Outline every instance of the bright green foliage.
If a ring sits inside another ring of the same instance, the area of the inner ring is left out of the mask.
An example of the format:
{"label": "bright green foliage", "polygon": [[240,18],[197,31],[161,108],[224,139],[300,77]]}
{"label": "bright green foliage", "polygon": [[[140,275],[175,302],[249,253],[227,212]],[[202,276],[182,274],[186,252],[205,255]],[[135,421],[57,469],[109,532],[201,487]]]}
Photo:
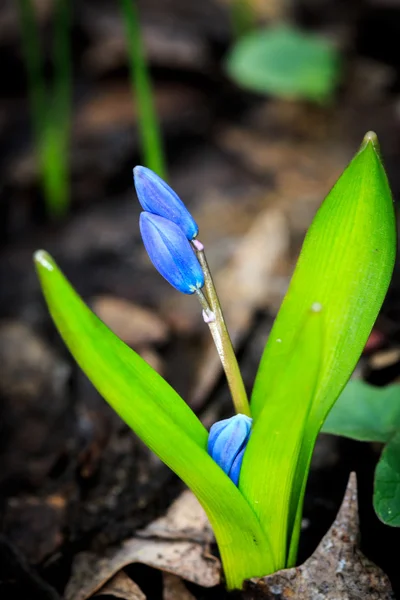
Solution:
{"label": "bright green foliage", "polygon": [[68,0],[59,0],[55,1],[53,60],[53,86],[47,86],[44,78],[43,59],[32,0],[19,0],[22,42],[28,78],[29,93],[39,168],[46,205],[49,215],[56,218],[63,216],[68,211],[69,203],[69,144],[71,121],[71,67],[70,44],[70,8]]}
{"label": "bright green foliage", "polygon": [[355,380],[349,382],[332,408],[322,428],[323,432],[342,436],[356,440],[365,441],[387,442],[400,428],[400,386],[395,384],[382,388],[371,386],[360,380]]}
{"label": "bright green foliage", "polygon": [[254,513],[237,488],[206,452],[208,432],[189,407],[168,383],[139,356],[111,332],[90,310],[72,288],[49,255],[42,250],[35,254],[36,267],[51,315],[63,339],[78,363],[100,393],[131,428],[194,492],[206,511],[214,530],[224,564],[228,587],[241,587],[243,579],[256,575],[262,576],[267,569],[276,567],[271,561],[268,541]]}
{"label": "bright green foliage", "polygon": [[[288,565],[295,562],[304,490],[315,440],[327,414],[348,380],[362,351],[385,296],[394,265],[396,232],[392,198],[380,157],[375,134],[367,134],[359,151],[325,199],[315,217],[306,236],[300,256],[287,293],[273,327],[260,364],[251,401],[251,410],[256,434],[259,419],[267,419],[268,411],[274,413],[276,398],[282,398],[281,388],[290,390],[282,407],[282,419],[286,411],[295,414],[298,403],[305,401],[297,392],[298,381],[304,376],[301,371],[315,369],[315,335],[310,335],[309,343],[303,342],[302,359],[299,363],[299,374],[291,373],[291,386],[287,379],[289,359],[293,352],[294,342],[312,305],[321,305],[323,318],[322,345],[317,386],[313,396],[306,423],[300,422],[302,442],[292,483],[291,514],[285,515],[286,507],[280,504],[274,515],[274,519],[289,519],[288,531],[294,536],[288,551]],[[272,467],[265,456],[261,439],[254,451],[253,469],[260,473],[268,471]],[[287,451],[287,439],[282,435],[280,445],[275,448],[275,455],[285,455]],[[271,538],[275,555],[282,555],[281,543]],[[262,514],[264,500],[259,499],[257,511]],[[275,428],[270,419],[270,432]],[[247,486],[242,492],[247,496]]]}
{"label": "bright green foliage", "polygon": [[379,518],[385,523],[392,526],[400,527],[400,432],[398,432],[388,443],[384,449],[375,473],[374,494],[373,502],[375,510]]}
{"label": "bright green foliage", "polygon": [[338,52],[327,40],[308,33],[303,32],[286,25],[279,25],[260,31],[255,31],[240,38],[231,50],[227,58],[226,65],[230,77],[241,86],[254,91],[291,99],[306,99],[319,102],[327,101],[331,96],[338,82],[340,71],[340,61]]}
{"label": "bright green foliage", "polygon": [[[293,486],[298,456],[300,452],[303,432],[316,390],[323,346],[322,341],[324,316],[322,311],[310,308],[300,328],[297,332],[284,367],[284,375],[280,381],[266,388],[266,394],[264,408],[255,425],[244,457],[239,488],[252,506],[272,541],[275,562],[283,567],[286,563],[286,544],[289,533],[288,508],[292,502]],[[254,469],[257,464],[263,465],[254,477]],[[306,369],[304,362],[305,355],[308,359]],[[262,459],[258,456],[262,452]]]}
{"label": "bright green foliage", "polygon": [[308,232],[289,288],[272,330],[260,364],[251,400],[252,433],[244,456],[238,489],[206,453],[207,432],[177,393],[137,355],[118,339],[87,307],[67,282],[51,258],[43,251],[36,253],[36,265],[48,307],[56,325],[74,357],[102,395],[146,444],[185,481],[202,503],[213,526],[221,554],[228,588],[240,587],[244,578],[267,574],[295,563],[300,529],[303,498],[313,447],[323,421],[351,375],[381,306],[393,270],[395,247],[395,221],[390,191],[379,153],[375,134],[369,133],[359,151],[322,204]]}
{"label": "bright green foliage", "polygon": [[362,381],[357,380],[349,382],[330,412],[322,430],[327,433],[339,435],[361,441],[387,442],[376,469],[373,501],[375,510],[379,518],[386,524],[400,527],[400,385],[396,384],[381,388],[373,387]]}
{"label": "bright green foliage", "polygon": [[136,0],[120,0],[121,10],[125,25],[129,60],[132,91],[134,95],[136,108],[139,116],[138,124],[144,161],[145,165],[154,171],[162,178],[166,179],[166,170],[161,131],[154,104],[151,81],[142,43],[142,37]]}

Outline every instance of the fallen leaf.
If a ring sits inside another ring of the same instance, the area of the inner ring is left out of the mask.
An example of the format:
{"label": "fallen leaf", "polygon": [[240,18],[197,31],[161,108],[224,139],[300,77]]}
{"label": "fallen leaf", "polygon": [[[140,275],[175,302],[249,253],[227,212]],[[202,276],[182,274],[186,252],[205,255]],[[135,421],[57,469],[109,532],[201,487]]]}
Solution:
{"label": "fallen leaf", "polygon": [[394,365],[400,361],[400,348],[389,348],[391,349],[383,350],[379,351],[372,355],[369,361],[369,365],[372,369],[377,370],[383,369],[390,366]]}
{"label": "fallen leaf", "polygon": [[165,366],[164,362],[159,354],[152,348],[147,346],[144,346],[137,349],[138,354],[155,370],[160,374],[163,375],[165,371]]}
{"label": "fallen leaf", "polygon": [[335,521],[320,543],[313,555],[301,566],[280,571],[267,577],[246,581],[245,600],[390,600],[395,599],[389,579],[383,571],[362,554],[359,548],[359,523],[356,476],[352,472],[342,504]]}
{"label": "fallen leaf", "polygon": [[174,575],[168,573],[164,573],[163,580],[163,600],[195,600],[195,598],[189,591],[186,587],[182,580],[178,577]]}
{"label": "fallen leaf", "polygon": [[146,600],[146,596],[140,589],[135,582],[122,571],[120,571],[99,590],[95,597],[100,597],[105,595],[109,596],[110,595],[123,600]]}
{"label": "fallen leaf", "polygon": [[77,555],[72,566],[72,575],[65,592],[65,600],[86,600],[101,588],[123,568],[133,563],[141,563],[178,576],[204,587],[212,587],[220,583],[221,567],[219,560],[207,553],[207,549],[210,538],[209,525],[205,523],[205,516],[199,504],[191,492],[186,491],[173,503],[165,516],[138,533],[136,537],[127,540],[117,547],[108,548],[101,556],[91,552],[83,552]]}
{"label": "fallen leaf", "polygon": [[202,543],[210,543],[214,541],[214,535],[212,529],[205,512],[194,495],[190,490],[185,490],[171,506],[165,516],[158,519],[151,523],[143,530],[138,531],[137,535],[144,538],[175,539],[195,541]]}
{"label": "fallen leaf", "polygon": [[[280,262],[285,258],[289,248],[289,232],[286,219],[278,209],[268,208],[258,216],[241,242],[237,247],[228,265],[215,275],[215,284],[217,290],[234,347],[237,349],[248,331],[255,312],[261,308],[266,306],[271,292],[272,280]],[[195,408],[201,405],[212,389],[221,373],[221,363],[212,341],[210,340],[204,353],[196,379],[190,402],[191,406]]]}
{"label": "fallen leaf", "polygon": [[150,344],[164,343],[168,338],[168,329],[166,324],[155,312],[137,305],[124,299],[106,295],[96,297],[92,303],[93,310],[102,321],[121,339],[127,344],[135,348],[145,345]]}
{"label": "fallen leaf", "polygon": [[41,562],[47,557],[58,550],[64,540],[63,532],[66,525],[66,513],[67,497],[59,494],[55,494],[42,498],[30,495],[15,496],[8,499],[3,510],[3,531],[10,541],[31,564],[37,564]]}

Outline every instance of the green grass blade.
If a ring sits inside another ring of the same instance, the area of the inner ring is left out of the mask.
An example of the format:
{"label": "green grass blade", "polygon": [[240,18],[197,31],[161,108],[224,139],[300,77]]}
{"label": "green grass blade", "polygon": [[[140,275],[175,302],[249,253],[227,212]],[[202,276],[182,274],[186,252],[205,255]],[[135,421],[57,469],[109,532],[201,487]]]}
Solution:
{"label": "green grass blade", "polygon": [[32,0],[18,0],[21,26],[21,37],[23,54],[24,58],[28,81],[28,90],[31,108],[32,117],[35,134],[39,138],[46,122],[46,88],[43,71],[43,63],[38,28],[36,21]]}
{"label": "green grass blade", "polygon": [[42,180],[42,185],[47,209],[49,214],[54,218],[61,218],[68,212],[70,195],[69,167],[68,162],[68,141],[65,132],[49,119],[47,126],[43,132],[38,144],[39,161]]}
{"label": "green grass blade", "polygon": [[255,11],[252,5],[252,0],[231,0],[230,15],[232,28],[234,36],[238,38],[255,28],[256,18]]}
{"label": "green grass blade", "polygon": [[[254,427],[244,458],[239,485],[241,491],[253,507],[264,529],[268,533],[273,549],[275,561],[279,568],[284,568],[286,564],[287,546],[291,523],[289,507],[292,501],[293,487],[298,457],[302,441],[302,435],[317,385],[322,352],[322,335],[323,311],[310,309],[286,357],[284,374],[279,386],[268,387],[268,393],[262,413]],[[304,354],[308,353],[307,365],[304,364]]]}
{"label": "green grass blade", "polygon": [[50,216],[57,218],[62,217],[69,209],[69,150],[71,90],[70,25],[70,5],[68,0],[57,0],[55,8],[54,27],[53,77],[55,82],[51,88],[46,87],[43,70],[43,59],[32,0],[19,0],[23,49],[28,78],[28,87],[39,167],[45,203]]}
{"label": "green grass blade", "polygon": [[193,491],[206,511],[214,530],[221,554],[227,583],[230,588],[240,587],[244,578],[264,575],[271,562],[269,543],[254,513],[238,489],[206,452],[208,432],[188,406],[169,384],[142,359],[110,331],[83,302],[62,274],[53,260],[45,251],[35,253],[36,266],[46,301],[52,317],[61,335],[77,362],[100,393],[121,417],[136,433]]}
{"label": "green grass blade", "polygon": [[72,77],[71,50],[71,7],[68,0],[57,0],[55,8],[54,29],[53,65],[54,63],[53,91],[52,98],[53,104],[52,119],[55,126],[57,124],[59,130],[63,130],[66,137],[68,137],[70,130],[71,97],[72,93],[71,87]]}
{"label": "green grass blade", "polygon": [[161,132],[154,104],[150,77],[144,54],[139,18],[136,0],[119,0],[125,24],[132,90],[135,96],[139,118],[139,128],[145,165],[157,173],[161,178],[166,179],[166,171]]}

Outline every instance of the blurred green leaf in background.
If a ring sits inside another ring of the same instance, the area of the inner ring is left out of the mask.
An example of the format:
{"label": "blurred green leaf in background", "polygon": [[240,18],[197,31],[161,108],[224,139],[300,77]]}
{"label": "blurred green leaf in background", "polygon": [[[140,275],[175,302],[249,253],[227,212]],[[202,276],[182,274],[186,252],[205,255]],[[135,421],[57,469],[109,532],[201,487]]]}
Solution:
{"label": "blurred green leaf in background", "polygon": [[342,436],[359,441],[381,442],[386,444],[377,465],[375,473],[373,505],[378,516],[384,523],[393,526],[400,527],[400,384],[395,384],[381,388],[372,386],[362,381],[350,381],[333,407],[324,424],[323,432]]}
{"label": "blurred green leaf in background", "polygon": [[70,31],[71,21],[71,8],[69,0],[56,0],[54,4],[53,43],[52,63],[53,69],[53,79],[51,84],[46,83],[44,71],[45,58],[40,31],[36,19],[33,0],[18,0],[19,4],[21,29],[21,38],[28,81],[28,89],[39,170],[45,203],[48,214],[53,218],[60,218],[68,212],[70,201],[69,147],[71,124],[72,68]]}
{"label": "blurred green leaf in background", "polygon": [[288,25],[277,25],[261,30],[256,30],[242,36],[230,50],[226,59],[226,69],[232,80],[242,87],[252,91],[289,99],[302,99],[322,103],[329,101],[340,79],[341,65],[339,52],[327,39],[305,32]]}

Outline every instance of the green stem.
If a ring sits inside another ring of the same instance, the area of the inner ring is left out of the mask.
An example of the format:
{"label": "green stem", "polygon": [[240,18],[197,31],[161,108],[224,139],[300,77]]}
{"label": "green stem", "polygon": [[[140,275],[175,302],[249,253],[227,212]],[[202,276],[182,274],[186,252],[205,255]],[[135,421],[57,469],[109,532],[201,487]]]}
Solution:
{"label": "green stem", "polygon": [[161,134],[159,124],[154,106],[151,82],[146,60],[144,54],[138,12],[135,0],[120,0],[121,7],[125,23],[130,67],[130,73],[132,89],[135,95],[139,120],[139,131],[144,159],[146,166],[156,172],[161,178],[166,179],[166,169]]}
{"label": "green stem", "polygon": [[40,46],[40,37],[32,0],[19,0],[21,24],[22,44],[28,79],[28,90],[31,108],[33,126],[44,198],[49,215],[58,218],[67,212],[69,204],[69,183],[68,152],[70,129],[71,81],[70,36],[70,8],[68,0],[57,0],[54,13],[54,82],[51,90],[47,89],[43,71],[43,58]]}
{"label": "green stem", "polygon": [[46,120],[46,88],[43,73],[43,64],[41,52],[38,28],[36,22],[35,14],[31,0],[19,0],[19,5],[21,29],[21,38],[23,54],[27,73],[28,83],[28,91],[35,134],[38,138],[45,127]]}
{"label": "green stem", "polygon": [[[218,353],[225,372],[236,412],[249,416],[251,416],[249,404],[245,388],[229,333],[226,326],[218,296],[215,287],[204,251],[204,247],[199,241],[195,240],[193,244],[205,278],[205,288],[207,299],[202,293],[199,298],[206,316],[205,320],[209,327]],[[207,306],[212,311],[207,314]]]}
{"label": "green stem", "polygon": [[251,4],[251,0],[231,0],[231,23],[234,36],[238,38],[255,28],[255,16]]}

